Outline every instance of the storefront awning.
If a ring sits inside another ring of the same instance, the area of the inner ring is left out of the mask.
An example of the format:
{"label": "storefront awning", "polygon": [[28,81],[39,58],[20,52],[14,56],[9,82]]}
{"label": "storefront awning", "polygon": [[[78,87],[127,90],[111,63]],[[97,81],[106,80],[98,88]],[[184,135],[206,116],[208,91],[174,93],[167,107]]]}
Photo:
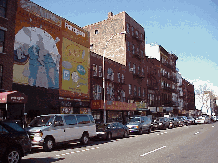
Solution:
{"label": "storefront awning", "polygon": [[20,92],[16,91],[11,91],[7,92],[4,92],[0,93],[0,103],[26,103],[27,101],[27,96],[24,94]]}

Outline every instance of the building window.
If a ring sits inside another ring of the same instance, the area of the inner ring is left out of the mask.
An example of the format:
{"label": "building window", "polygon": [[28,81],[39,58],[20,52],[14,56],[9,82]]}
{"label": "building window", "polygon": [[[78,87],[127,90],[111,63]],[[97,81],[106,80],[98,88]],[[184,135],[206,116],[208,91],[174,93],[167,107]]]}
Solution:
{"label": "building window", "polygon": [[95,34],[98,34],[99,33],[98,30],[95,30]]}
{"label": "building window", "polygon": [[128,67],[130,72],[131,65],[131,62],[128,62]]}
{"label": "building window", "polygon": [[93,64],[93,76],[97,76],[97,65],[95,64]]}
{"label": "building window", "polygon": [[135,31],[136,37],[138,37],[138,31],[137,30]]}
{"label": "building window", "polygon": [[134,27],[132,27],[132,36],[134,36]]}
{"label": "building window", "polygon": [[102,98],[102,87],[99,85],[94,85],[93,88],[93,96],[94,100],[101,100]]}
{"label": "building window", "polygon": [[144,92],[142,92],[142,96],[145,97],[145,89],[144,87],[142,91]]}
{"label": "building window", "polygon": [[4,42],[5,38],[4,40],[5,31],[1,30],[0,31],[0,53],[3,53],[4,51]]}
{"label": "building window", "polygon": [[117,73],[118,81],[119,83],[120,81],[120,73]]}
{"label": "building window", "polygon": [[134,96],[137,96],[137,88],[138,87],[134,86]]}
{"label": "building window", "polygon": [[124,83],[125,82],[125,78],[123,73],[121,77],[122,83]]}
{"label": "building window", "polygon": [[141,87],[139,87],[138,90],[138,96],[141,97]]}
{"label": "building window", "polygon": [[129,30],[129,24],[127,22],[127,33],[131,32]]}
{"label": "building window", "polygon": [[132,93],[132,86],[133,85],[129,84],[129,95],[133,94]]}
{"label": "building window", "polygon": [[131,43],[127,42],[127,50],[130,51],[130,44]]}
{"label": "building window", "polygon": [[135,54],[135,46],[133,44],[133,54]]}
{"label": "building window", "polygon": [[93,44],[91,44],[90,47],[90,49],[93,49]]}
{"label": "building window", "polygon": [[0,89],[2,89],[2,81],[3,71],[3,67],[4,66],[0,65]]}
{"label": "building window", "polygon": [[133,64],[133,73],[137,72],[135,70],[135,64]]}
{"label": "building window", "polygon": [[102,66],[99,66],[99,77],[102,77]]}
{"label": "building window", "polygon": [[6,0],[0,0],[0,15],[1,17],[5,17],[6,9]]}

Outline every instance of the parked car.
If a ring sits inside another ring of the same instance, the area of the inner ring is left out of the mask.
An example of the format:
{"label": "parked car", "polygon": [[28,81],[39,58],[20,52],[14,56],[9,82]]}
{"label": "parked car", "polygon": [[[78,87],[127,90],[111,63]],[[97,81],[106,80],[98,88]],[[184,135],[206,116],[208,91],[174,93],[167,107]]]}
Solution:
{"label": "parked car", "polygon": [[29,125],[26,129],[28,132],[30,136],[32,145],[38,145],[43,146],[44,151],[51,151],[56,143],[70,142],[81,141],[82,144],[88,144],[89,139],[96,136],[96,125],[92,115],[86,114],[48,114],[50,115],[45,115],[37,116]]}
{"label": "parked car", "polygon": [[186,116],[178,116],[177,118],[184,123],[182,124],[184,125],[188,125],[188,121]]}
{"label": "parked car", "polygon": [[146,116],[135,115],[135,116],[130,117],[128,123],[127,122],[127,126],[129,129],[129,133],[137,132],[137,133],[141,135],[144,131],[147,131],[149,134],[151,131],[151,122],[152,122],[150,118]]}
{"label": "parked car", "polygon": [[154,118],[151,123],[151,130],[154,131],[158,129],[158,125],[157,120],[158,119]]}
{"label": "parked car", "polygon": [[25,130],[18,124],[16,122],[8,121],[0,121],[0,161],[7,163],[16,162],[16,163],[20,162],[21,158],[31,152],[31,142],[29,136]]}
{"label": "parked car", "polygon": [[179,120],[175,117],[170,117],[171,118],[169,118],[171,122],[172,120],[173,128],[175,127],[178,127],[179,125]]}
{"label": "parked car", "polygon": [[158,129],[165,129],[169,127],[169,122],[167,118],[168,117],[158,117],[157,120],[158,125]]}
{"label": "parked car", "polygon": [[192,117],[188,117],[187,120],[188,125],[196,124],[195,123],[195,119]]}
{"label": "parked car", "polygon": [[215,116],[211,116],[211,120],[212,122],[216,122],[217,121],[217,117]]}
{"label": "parked car", "polygon": [[195,123],[198,124],[205,124],[206,122],[205,117],[201,116],[200,115],[197,119],[196,117]]}
{"label": "parked car", "polygon": [[121,123],[117,122],[112,122],[110,123],[105,123],[107,124],[101,123],[103,124],[97,124],[96,128],[96,132],[97,134],[96,138],[110,140],[113,138],[118,137],[129,137],[129,128]]}

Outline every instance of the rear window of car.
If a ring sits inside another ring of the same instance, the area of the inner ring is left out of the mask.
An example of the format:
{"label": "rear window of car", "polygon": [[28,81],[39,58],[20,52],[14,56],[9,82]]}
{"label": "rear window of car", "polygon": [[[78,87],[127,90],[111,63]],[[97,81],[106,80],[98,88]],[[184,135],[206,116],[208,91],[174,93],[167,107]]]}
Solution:
{"label": "rear window of car", "polygon": [[8,126],[14,130],[17,131],[25,131],[21,126],[16,123],[12,122],[4,122],[4,124]]}

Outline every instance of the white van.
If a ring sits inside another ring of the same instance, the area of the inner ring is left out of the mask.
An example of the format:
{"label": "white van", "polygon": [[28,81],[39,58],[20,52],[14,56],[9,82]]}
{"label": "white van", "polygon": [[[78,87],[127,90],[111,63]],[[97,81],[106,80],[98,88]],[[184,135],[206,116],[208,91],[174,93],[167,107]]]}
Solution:
{"label": "white van", "polygon": [[38,145],[43,146],[44,151],[51,151],[56,143],[70,142],[75,141],[82,141],[80,142],[84,144],[88,144],[89,138],[96,136],[96,125],[92,115],[86,114],[50,114],[48,115],[44,115],[38,116],[34,118],[26,129],[30,136],[31,141],[33,146]]}

